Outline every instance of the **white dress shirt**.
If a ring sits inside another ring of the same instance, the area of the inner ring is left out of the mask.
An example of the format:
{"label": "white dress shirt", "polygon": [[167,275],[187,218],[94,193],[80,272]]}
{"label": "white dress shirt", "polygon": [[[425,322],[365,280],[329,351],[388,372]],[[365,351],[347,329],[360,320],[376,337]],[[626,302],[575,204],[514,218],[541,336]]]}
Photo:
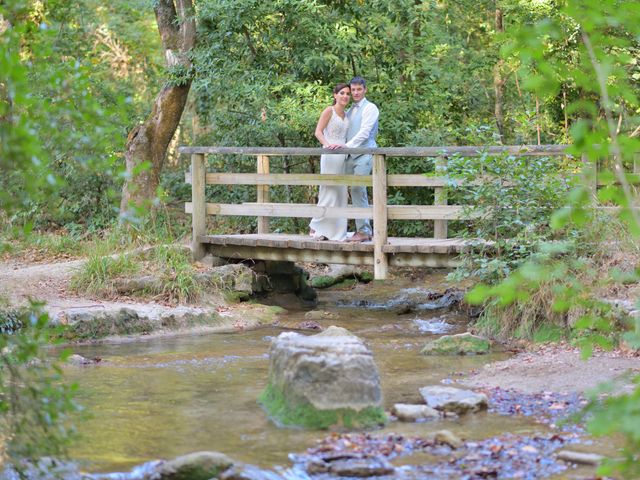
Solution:
{"label": "white dress shirt", "polygon": [[[355,136],[346,143],[346,148],[354,148],[359,146],[366,140],[367,140],[379,116],[379,111],[376,105],[370,102],[369,102],[364,107],[362,114],[361,126],[360,129]],[[357,103],[351,108],[363,108],[359,105],[364,99]]]}

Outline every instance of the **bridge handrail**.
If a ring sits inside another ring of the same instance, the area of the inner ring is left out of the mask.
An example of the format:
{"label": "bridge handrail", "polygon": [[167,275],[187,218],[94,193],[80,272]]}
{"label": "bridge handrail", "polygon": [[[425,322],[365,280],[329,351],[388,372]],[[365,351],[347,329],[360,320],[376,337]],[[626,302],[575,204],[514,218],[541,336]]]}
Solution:
{"label": "bridge handrail", "polygon": [[484,154],[494,155],[504,153],[526,156],[538,156],[565,155],[571,145],[517,145],[513,146],[448,146],[426,147],[389,147],[367,148],[345,148],[334,150],[329,150],[321,148],[293,147],[264,147],[202,146],[180,146],[177,151],[182,154],[225,154],[259,156],[301,156],[320,155],[329,153],[338,154],[357,154],[383,155],[391,157],[446,157],[455,155],[466,156],[480,156]]}

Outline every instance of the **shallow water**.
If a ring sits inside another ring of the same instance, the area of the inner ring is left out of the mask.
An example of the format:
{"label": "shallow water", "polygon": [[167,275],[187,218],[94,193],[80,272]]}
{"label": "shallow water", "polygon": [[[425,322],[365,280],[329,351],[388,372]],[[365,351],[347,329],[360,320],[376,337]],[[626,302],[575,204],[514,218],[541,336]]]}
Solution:
{"label": "shallow water", "polygon": [[[278,428],[271,423],[256,401],[267,382],[269,338],[279,335],[284,329],[271,327],[248,332],[157,338],[128,343],[76,347],[73,352],[88,357],[102,357],[102,363],[94,367],[74,367],[68,369],[68,376],[79,384],[78,400],[91,416],[78,424],[83,439],[72,448],[71,457],[81,462],[89,471],[123,471],[148,460],[173,457],[194,451],[213,450],[225,453],[235,459],[263,467],[289,464],[288,453],[304,451],[327,433]],[[453,357],[424,357],[418,353],[425,342],[442,334],[464,332],[466,319],[460,315],[440,309],[422,309],[417,313],[399,315],[383,308],[345,307],[346,300],[373,294],[380,286],[360,286],[358,290],[346,292],[321,292],[318,308],[335,314],[336,318],[320,322],[323,326],[336,325],[345,327],[365,340],[373,352],[381,374],[385,409],[398,402],[415,403],[422,401],[417,389],[423,386],[455,381],[455,372],[467,372],[486,363],[507,358],[505,352],[483,356]],[[466,439],[481,439],[504,432],[527,434],[548,431],[546,427],[526,418],[516,418],[483,413],[454,420],[417,424],[391,423],[379,432],[415,435],[446,428]],[[283,316],[281,324],[289,325],[304,320],[304,312],[294,312]]]}

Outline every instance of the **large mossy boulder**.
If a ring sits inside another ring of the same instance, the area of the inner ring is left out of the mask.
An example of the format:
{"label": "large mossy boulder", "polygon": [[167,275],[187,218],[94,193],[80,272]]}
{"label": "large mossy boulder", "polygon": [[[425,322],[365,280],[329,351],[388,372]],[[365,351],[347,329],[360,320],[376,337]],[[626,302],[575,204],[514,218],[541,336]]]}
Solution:
{"label": "large mossy boulder", "polygon": [[467,332],[462,334],[452,335],[446,335],[441,337],[434,341],[427,343],[421,351],[422,354],[429,355],[453,355],[484,354],[490,351],[490,341]]}
{"label": "large mossy boulder", "polygon": [[269,382],[259,401],[276,423],[281,425],[300,426],[312,429],[327,429],[333,427],[359,428],[376,426],[385,423],[386,418],[382,405],[382,397],[379,374],[371,352],[359,338],[342,328],[332,326],[320,334],[309,336],[288,332],[282,333],[271,344]]}

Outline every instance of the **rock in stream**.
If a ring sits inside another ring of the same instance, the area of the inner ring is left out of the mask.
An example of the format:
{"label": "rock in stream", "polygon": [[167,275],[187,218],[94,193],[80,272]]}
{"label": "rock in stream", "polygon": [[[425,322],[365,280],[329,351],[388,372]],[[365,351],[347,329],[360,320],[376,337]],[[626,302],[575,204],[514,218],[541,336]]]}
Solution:
{"label": "rock in stream", "polygon": [[315,335],[307,336],[292,332],[282,333],[273,341],[270,352],[269,383],[259,400],[276,423],[283,425],[296,425],[308,428],[324,429],[334,426],[352,428],[375,426],[384,423],[386,419],[382,406],[382,396],[379,373],[371,352],[359,338],[342,328],[332,326],[323,332]]}

